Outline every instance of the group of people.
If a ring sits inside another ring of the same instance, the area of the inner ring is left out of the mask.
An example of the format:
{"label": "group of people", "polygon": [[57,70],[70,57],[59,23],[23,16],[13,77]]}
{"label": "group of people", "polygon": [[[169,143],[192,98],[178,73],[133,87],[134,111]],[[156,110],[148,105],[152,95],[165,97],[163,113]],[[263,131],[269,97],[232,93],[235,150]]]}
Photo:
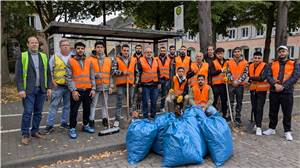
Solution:
{"label": "group of people", "polygon": [[[108,103],[109,96],[115,88],[117,96],[113,127],[125,127],[121,117],[122,109],[122,101],[127,99],[130,115],[134,118],[140,117],[139,111],[142,110],[142,117],[152,119],[156,116],[158,99],[160,94],[160,112],[171,111],[180,116],[185,107],[190,105],[199,106],[206,112],[219,110],[226,120],[231,120],[228,110],[227,93],[229,97],[232,108],[236,101],[234,121],[240,126],[241,122],[242,104],[245,86],[249,83],[250,87],[252,110],[255,118],[257,135],[274,135],[278,119],[279,106],[282,106],[284,131],[287,140],[293,140],[291,132],[291,116],[293,104],[293,86],[299,77],[299,66],[294,60],[288,59],[288,49],[285,45],[277,48],[278,58],[269,65],[263,62],[262,52],[255,52],[253,56],[253,62],[249,64],[243,57],[241,48],[235,47],[231,59],[224,59],[224,48],[218,48],[214,50],[213,46],[209,46],[206,53],[197,52],[194,61],[187,54],[186,46],[181,46],[177,54],[175,46],[170,46],[168,55],[166,47],[160,47],[158,56],[154,56],[151,48],[144,49],[139,44],[135,46],[135,52],[131,57],[129,53],[130,49],[127,44],[122,44],[120,54],[112,58],[105,55],[105,44],[100,41],[96,41],[93,52],[88,56],[85,55],[85,43],[79,42],[74,44],[75,55],[71,54],[70,42],[66,39],[62,39],[59,43],[60,50],[48,59],[47,55],[39,51],[39,42],[37,37],[32,36],[27,39],[28,51],[22,53],[16,63],[16,79],[18,94],[22,99],[24,109],[21,127],[22,136],[21,144],[29,144],[32,137],[45,139],[45,134],[51,133],[54,129],[56,115],[61,102],[63,106],[60,120],[61,126],[68,129],[70,138],[76,139],[78,135],[76,127],[78,111],[81,104],[83,109],[82,131],[89,133],[95,133],[95,116],[98,100],[102,100],[101,107],[102,126],[108,127],[110,123],[108,115]],[[270,91],[269,129],[262,133],[261,124],[267,91]],[[45,130],[42,133],[39,129],[44,101],[50,99],[49,111]],[[219,97],[221,102],[219,107]]]}

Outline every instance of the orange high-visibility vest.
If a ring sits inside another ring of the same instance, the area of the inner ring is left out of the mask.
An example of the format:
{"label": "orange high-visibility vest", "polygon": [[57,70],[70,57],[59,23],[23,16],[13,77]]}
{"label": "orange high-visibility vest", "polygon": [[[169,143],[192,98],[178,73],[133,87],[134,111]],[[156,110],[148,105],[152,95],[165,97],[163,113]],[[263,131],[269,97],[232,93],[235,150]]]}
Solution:
{"label": "orange high-visibility vest", "polygon": [[152,63],[152,65],[150,66],[145,57],[141,57],[143,58],[140,58],[140,60],[142,68],[141,82],[143,83],[152,82],[158,82],[158,65],[159,67],[157,60],[153,58]]}
{"label": "orange high-visibility vest", "polygon": [[176,58],[175,56],[176,71],[177,73],[177,69],[180,67],[184,67],[184,74],[187,75],[188,70],[189,72],[190,64],[190,58],[189,56],[185,56],[183,61],[182,62],[181,56],[177,56]]}
{"label": "orange high-visibility vest", "polygon": [[199,85],[194,85],[196,86],[192,87],[193,94],[193,98],[196,105],[204,105],[208,102],[209,96],[209,92],[210,86],[206,84],[202,86],[202,87],[201,89]]}
{"label": "orange high-visibility vest", "polygon": [[[251,91],[268,91],[270,86],[269,84],[266,80],[261,82],[257,81],[251,81],[250,88]],[[254,63],[252,63],[249,67],[249,77],[259,77],[264,69],[264,68],[266,65],[266,63],[262,62],[256,67],[256,68],[255,70]]]}
{"label": "orange high-visibility vest", "polygon": [[159,65],[160,72],[160,76],[161,78],[165,77],[164,78],[168,79],[170,78],[169,74],[170,75],[169,73],[170,71],[170,67],[171,59],[168,57],[167,56],[164,64],[163,64],[159,57],[156,57],[157,60]]}
{"label": "orange high-visibility vest", "polygon": [[179,80],[177,76],[174,76],[173,79],[173,88],[174,92],[176,95],[177,96],[181,95],[184,91],[185,87],[187,83],[187,80],[184,80],[180,85]]}
{"label": "orange high-visibility vest", "polygon": [[208,75],[209,65],[208,63],[202,62],[201,66],[199,68],[197,64],[198,64],[197,62],[194,62],[191,64],[191,68],[194,73],[195,73],[193,77],[189,79],[189,85],[192,87],[198,84],[198,81],[197,76],[200,75],[204,75],[205,77],[205,81],[207,82]]}
{"label": "orange high-visibility vest", "polygon": [[103,64],[104,65],[100,65],[99,62],[98,58],[91,56],[90,56],[86,59],[92,63],[95,74],[95,78],[97,86],[98,85],[102,85],[102,81],[104,85],[105,84],[109,84],[110,82],[111,65],[112,63],[111,59],[108,57],[104,57]]}
{"label": "orange high-visibility vest", "polygon": [[[228,62],[228,66],[230,70],[233,77],[233,80],[238,80],[242,75],[248,63],[245,59],[244,59],[238,63],[235,63],[237,62],[233,59],[230,59]],[[241,85],[245,85],[245,82],[243,81],[239,84]],[[233,82],[229,80],[228,83],[232,83]]]}
{"label": "orange high-visibility vest", "polygon": [[129,75],[122,75],[116,76],[115,80],[117,85],[127,84],[127,80],[129,84],[134,84],[134,74],[136,63],[136,58],[132,57],[131,56],[130,61],[128,67],[124,62],[120,57],[121,56],[117,56],[116,58],[118,65],[118,70],[129,73]]}
{"label": "orange high-visibility vest", "polygon": [[88,89],[92,87],[92,84],[90,78],[90,71],[91,65],[89,61],[85,60],[84,59],[83,69],[77,59],[72,57],[69,59],[69,63],[71,67],[72,73],[72,80],[75,84],[75,87],[79,89]]}
{"label": "orange high-visibility vest", "polygon": [[[225,84],[225,79],[224,81],[225,75],[225,73],[220,73],[219,75],[213,76],[212,77],[212,85],[223,84]],[[223,60],[225,61],[223,65],[223,67],[220,63],[216,58],[213,62],[213,64],[215,68],[215,70],[221,70],[225,67],[227,67],[227,62],[228,64],[227,60]]]}
{"label": "orange high-visibility vest", "polygon": [[[291,60],[287,60],[285,63],[284,72],[283,82],[284,82],[289,79],[292,75],[295,67],[295,61]],[[277,60],[273,62],[272,63],[271,68],[273,77],[275,81],[277,81],[279,76],[279,74],[280,64],[278,60]]]}

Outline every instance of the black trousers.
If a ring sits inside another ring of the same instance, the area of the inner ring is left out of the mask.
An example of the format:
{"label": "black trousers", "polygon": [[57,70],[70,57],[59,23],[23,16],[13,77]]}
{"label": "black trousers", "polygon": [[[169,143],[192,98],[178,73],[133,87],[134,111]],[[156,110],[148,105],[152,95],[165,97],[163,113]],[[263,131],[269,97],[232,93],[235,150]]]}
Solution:
{"label": "black trousers", "polygon": [[266,100],[266,96],[267,92],[265,91],[260,91],[258,92],[254,91],[250,91],[251,97],[252,112],[254,113],[254,117],[256,125],[256,126],[261,128],[261,126],[263,115],[264,105]]}
{"label": "black trousers", "polygon": [[70,112],[70,128],[76,128],[77,123],[77,119],[78,111],[82,101],[83,113],[83,124],[86,125],[89,123],[90,109],[90,105],[92,101],[92,97],[90,96],[89,95],[91,90],[86,90],[84,91],[78,91],[80,95],[78,101],[75,101],[72,97],[72,95],[70,99],[71,103]]}
{"label": "black trousers", "polygon": [[229,86],[229,94],[231,107],[232,111],[234,109],[233,107],[234,103],[234,99],[236,99],[235,117],[236,119],[240,119],[241,118],[242,102],[243,100],[244,86],[240,86],[236,87],[236,88],[230,85]]}
{"label": "black trousers", "polygon": [[[213,85],[212,88],[213,89],[214,99],[213,105],[217,110],[222,112],[224,118],[225,116],[226,118],[227,110],[227,97],[226,86],[225,84],[221,84],[219,85]],[[217,107],[217,105],[219,97],[220,97],[221,101],[221,109],[219,109]]]}
{"label": "black trousers", "polygon": [[291,130],[291,117],[293,105],[293,93],[284,93],[270,92],[269,98],[270,102],[270,106],[269,117],[270,119],[269,128],[274,129],[276,128],[278,120],[278,114],[280,105],[283,113],[283,122],[284,132],[292,131]]}

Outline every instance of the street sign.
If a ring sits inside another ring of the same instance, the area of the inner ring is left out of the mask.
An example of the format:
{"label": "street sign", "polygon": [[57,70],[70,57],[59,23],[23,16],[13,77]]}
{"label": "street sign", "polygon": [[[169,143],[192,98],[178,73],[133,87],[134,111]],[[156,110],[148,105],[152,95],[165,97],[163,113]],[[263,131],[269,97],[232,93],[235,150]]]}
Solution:
{"label": "street sign", "polygon": [[174,18],[175,30],[178,31],[184,31],[184,7],[185,6],[181,5],[174,8]]}

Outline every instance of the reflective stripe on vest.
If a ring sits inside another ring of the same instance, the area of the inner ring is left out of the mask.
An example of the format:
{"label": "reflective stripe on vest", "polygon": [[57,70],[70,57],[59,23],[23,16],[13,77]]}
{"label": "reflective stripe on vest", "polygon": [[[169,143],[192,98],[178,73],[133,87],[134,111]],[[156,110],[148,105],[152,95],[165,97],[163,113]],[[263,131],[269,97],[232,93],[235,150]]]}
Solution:
{"label": "reflective stripe on vest", "polygon": [[141,57],[143,58],[140,58],[140,60],[142,68],[141,82],[143,83],[152,82],[158,82],[158,73],[157,75],[158,69],[158,61],[155,59],[152,60],[152,65],[150,66],[145,57]]}
{"label": "reflective stripe on vest", "polygon": [[[236,62],[234,59],[230,59],[228,62],[228,65],[229,69],[231,72],[233,79],[234,80],[238,80],[242,75],[245,69],[248,62],[247,61],[243,59],[243,60],[237,63]],[[245,85],[245,83],[243,80],[240,85]],[[229,80],[228,83],[232,83],[233,82]]]}
{"label": "reflective stripe on vest", "polygon": [[[223,84],[225,84],[224,77],[225,79],[225,73],[221,72],[219,75],[213,76],[212,77],[212,85]],[[227,61],[224,62],[223,67],[218,60],[219,59],[215,59],[213,62],[213,64],[215,68],[215,70],[221,70],[225,67],[227,67]]]}
{"label": "reflective stripe on vest", "polygon": [[177,76],[174,76],[173,79],[173,88],[174,92],[176,95],[177,96],[181,95],[184,91],[184,89],[187,83],[187,80],[184,80],[180,85],[179,80]]}
{"label": "reflective stripe on vest", "polygon": [[176,58],[175,56],[176,71],[177,73],[177,69],[180,67],[184,67],[184,74],[187,75],[188,70],[189,72],[190,64],[190,57],[186,56],[185,56],[183,61],[182,62],[181,56],[177,56]]}
{"label": "reflective stripe on vest", "polygon": [[156,57],[157,60],[159,65],[160,73],[160,77],[163,78],[163,77],[167,79],[171,78],[170,77],[170,73],[169,75],[170,69],[170,65],[171,59],[168,57],[166,57],[165,64],[163,64],[159,57]]}
{"label": "reflective stripe on vest", "polygon": [[54,57],[54,62],[53,75],[53,79],[57,85],[58,84],[62,85],[66,84],[66,78],[65,80],[66,70],[66,66],[64,62],[59,56],[55,54]]}
{"label": "reflective stripe on vest", "polygon": [[[287,60],[285,63],[284,72],[283,82],[284,82],[289,79],[292,75],[295,67],[294,68],[295,64],[295,61],[291,60]],[[273,62],[271,66],[272,74],[273,77],[275,81],[278,81],[279,72],[280,68],[280,64],[277,60]]]}
{"label": "reflective stripe on vest", "polygon": [[116,85],[126,84],[128,80],[129,85],[130,84],[134,84],[134,72],[136,64],[136,58],[132,57],[130,59],[129,66],[127,66],[124,62],[120,57],[121,56],[117,56],[116,58],[118,65],[118,70],[129,73],[129,75],[122,75],[116,76],[115,81],[116,81]]}
{"label": "reflective stripe on vest", "polygon": [[91,65],[89,61],[85,60],[84,59],[84,64],[82,68],[81,66],[77,59],[71,57],[69,60],[69,63],[71,67],[72,73],[72,80],[75,84],[75,87],[79,89],[88,89],[92,87],[92,85],[90,77],[90,65]]}
{"label": "reflective stripe on vest", "polygon": [[[23,66],[22,68],[23,72],[22,77],[23,75],[23,89],[26,90],[27,86],[27,78],[28,64],[29,60],[28,51],[24,52],[22,52],[22,66]],[[40,55],[43,63],[44,71],[44,78],[45,84],[44,84],[46,88],[48,87],[47,82],[48,79],[47,78],[48,63],[48,59],[46,54],[40,52],[38,55]]]}
{"label": "reflective stripe on vest", "polygon": [[209,96],[209,87],[210,89],[209,85],[206,84],[202,86],[202,90],[200,90],[200,86],[198,85],[194,85],[196,86],[192,87],[193,94],[193,98],[196,105],[204,105],[208,102]]}
{"label": "reflective stripe on vest", "polygon": [[[251,81],[250,88],[248,88],[252,91],[268,91],[270,86],[268,82],[266,80],[262,82],[256,81]],[[255,70],[254,63],[252,63],[249,67],[249,77],[259,77],[264,69],[266,65],[263,61],[262,63],[259,64]]]}
{"label": "reflective stripe on vest", "polygon": [[103,64],[101,65],[100,66],[98,58],[91,56],[90,56],[86,59],[92,63],[95,74],[95,78],[97,86],[98,85],[102,85],[102,81],[105,84],[109,84],[110,82],[110,78],[111,66],[112,62],[110,58],[108,57],[104,57]]}
{"label": "reflective stripe on vest", "polygon": [[200,67],[198,67],[197,62],[193,62],[191,66],[192,71],[195,73],[193,77],[189,79],[189,86],[193,87],[194,86],[198,84],[198,81],[197,76],[200,75],[204,75],[205,77],[205,81],[207,82],[208,75],[209,65],[210,64],[206,63],[203,62]]}

